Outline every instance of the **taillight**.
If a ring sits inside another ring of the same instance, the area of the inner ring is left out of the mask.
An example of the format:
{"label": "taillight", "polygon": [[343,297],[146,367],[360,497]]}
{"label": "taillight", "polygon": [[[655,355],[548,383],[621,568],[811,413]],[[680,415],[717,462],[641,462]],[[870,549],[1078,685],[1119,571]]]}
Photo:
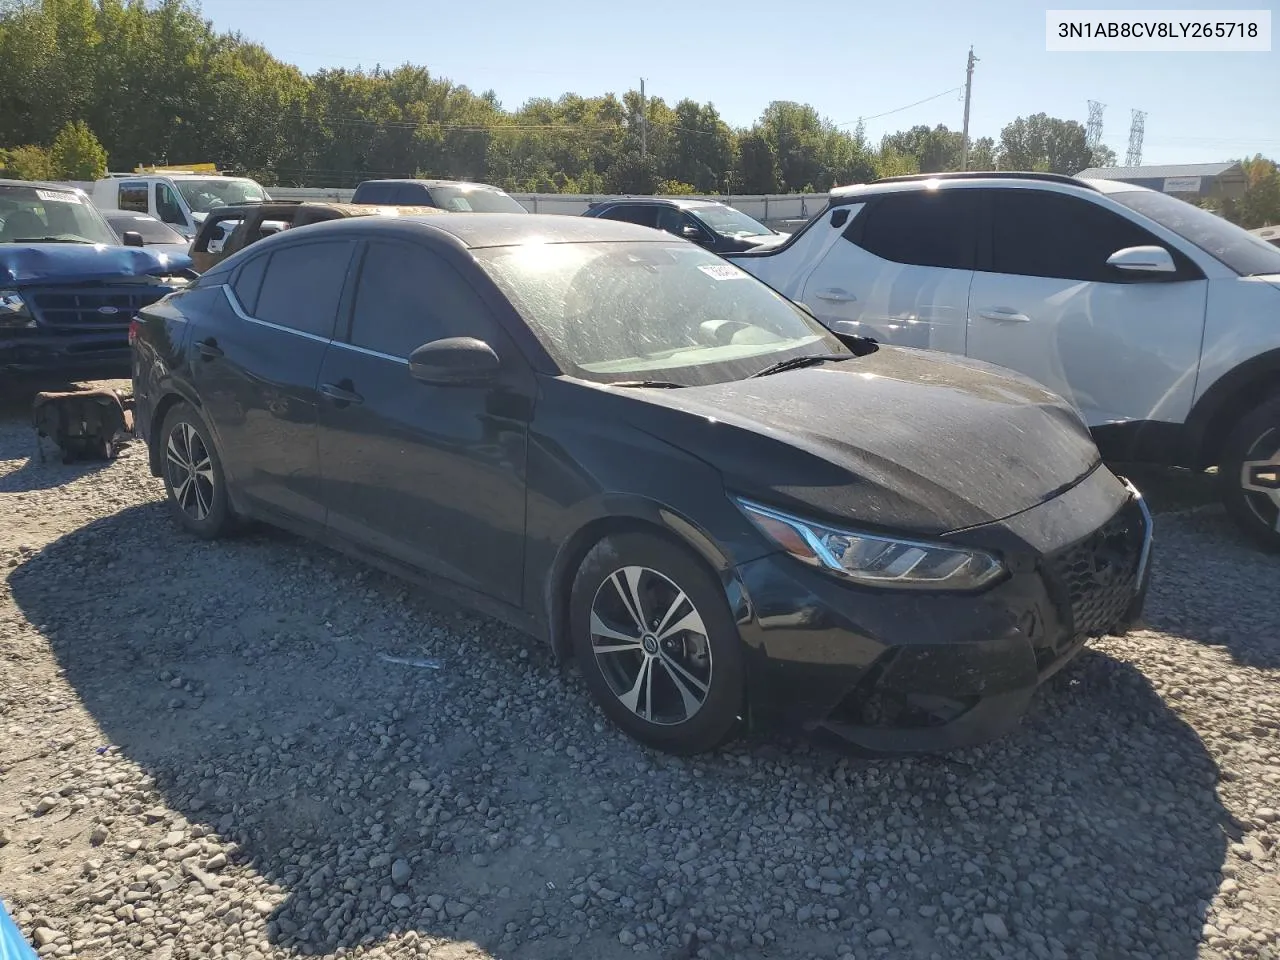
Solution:
{"label": "taillight", "polygon": [[128,332],[128,342],[131,347],[135,344],[141,327],[140,321],[135,318],[130,321]]}

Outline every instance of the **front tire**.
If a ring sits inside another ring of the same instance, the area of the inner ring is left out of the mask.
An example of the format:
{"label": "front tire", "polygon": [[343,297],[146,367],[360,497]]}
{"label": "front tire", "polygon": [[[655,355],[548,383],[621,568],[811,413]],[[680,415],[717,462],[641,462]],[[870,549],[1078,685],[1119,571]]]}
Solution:
{"label": "front tire", "polygon": [[738,725],[744,699],[745,671],[742,643],[719,582],[687,551],[651,534],[623,533],[603,538],[585,557],[572,586],[570,621],[574,649],[589,690],[611,721],[636,740],[666,752],[686,755],[709,751],[727,740]]}
{"label": "front tire", "polygon": [[163,476],[171,514],[183,529],[203,539],[215,539],[229,534],[234,530],[235,518],[230,508],[226,482],[220,459],[206,425],[193,407],[185,403],[178,403],[167,413],[158,439],[162,446]]}
{"label": "front tire", "polygon": [[1222,498],[1229,513],[1242,530],[1264,549],[1280,552],[1280,396],[1263,403],[1241,419],[1229,435],[1225,443],[1219,469]]}

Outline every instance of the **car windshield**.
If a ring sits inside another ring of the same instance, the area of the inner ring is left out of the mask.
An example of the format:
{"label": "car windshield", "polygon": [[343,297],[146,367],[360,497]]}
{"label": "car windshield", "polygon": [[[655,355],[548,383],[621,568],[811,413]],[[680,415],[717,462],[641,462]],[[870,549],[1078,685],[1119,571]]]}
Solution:
{"label": "car windshield", "polygon": [[563,370],[576,376],[600,382],[647,380],[693,386],[743,379],[783,359],[801,355],[846,356],[850,351],[804,311],[737,267],[692,244],[661,242],[534,244],[476,250],[478,261],[515,305]]}
{"label": "car windshield", "polygon": [[178,179],[173,182],[193,213],[206,213],[215,208],[245,202],[261,202],[266,200],[267,196],[263,188],[253,180],[242,178],[217,177],[204,179]]}
{"label": "car windshield", "polygon": [[125,232],[136,232],[141,236],[145,244],[185,244],[186,240],[169,226],[154,218],[146,215],[131,214],[126,216],[108,216],[108,220],[114,231],[122,238]]}
{"label": "car windshield", "polygon": [[1192,243],[1243,276],[1280,274],[1280,249],[1217,215],[1172,196],[1148,190],[1134,190],[1108,194],[1112,199],[1148,217]]}
{"label": "car windshield", "polygon": [[43,242],[60,242],[120,245],[120,240],[84,195],[75,191],[33,186],[0,185],[0,243]]}
{"label": "car windshield", "polygon": [[747,215],[732,207],[717,204],[692,208],[690,212],[705,223],[708,227],[716,233],[729,236],[757,236],[772,235],[774,231]]}
{"label": "car windshield", "polygon": [[491,188],[475,187],[463,187],[447,185],[434,185],[430,189],[434,203],[443,209],[460,212],[511,213],[527,213],[526,209],[517,201],[506,193]]}

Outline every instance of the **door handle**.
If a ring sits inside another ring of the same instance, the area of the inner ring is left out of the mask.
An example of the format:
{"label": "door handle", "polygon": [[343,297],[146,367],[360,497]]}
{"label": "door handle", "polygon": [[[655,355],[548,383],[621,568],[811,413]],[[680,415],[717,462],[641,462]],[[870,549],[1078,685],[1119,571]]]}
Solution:
{"label": "door handle", "polygon": [[856,296],[840,288],[827,288],[815,291],[816,298],[834,302],[854,302],[857,300]]}
{"label": "door handle", "polygon": [[340,384],[334,384],[326,383],[321,385],[319,389],[320,393],[330,400],[336,405],[343,406],[350,404],[359,404],[363,403],[363,397],[350,388],[351,381],[345,380],[341,383],[349,385],[345,387]]}
{"label": "door handle", "polygon": [[984,319],[1000,322],[1011,322],[1024,323],[1030,321],[1030,317],[1025,314],[1017,312],[1011,308],[989,308],[980,312],[979,316]]}
{"label": "door handle", "polygon": [[201,356],[204,360],[210,360],[223,357],[225,352],[218,346],[215,338],[210,337],[198,343],[198,349]]}

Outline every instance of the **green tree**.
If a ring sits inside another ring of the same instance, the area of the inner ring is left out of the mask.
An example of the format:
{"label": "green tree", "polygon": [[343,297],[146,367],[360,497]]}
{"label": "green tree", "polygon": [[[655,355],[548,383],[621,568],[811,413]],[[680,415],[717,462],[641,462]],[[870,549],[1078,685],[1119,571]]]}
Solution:
{"label": "green tree", "polygon": [[652,194],[656,192],[661,180],[657,162],[653,156],[642,156],[637,153],[619,158],[604,175],[604,183],[607,192],[627,194]]}
{"label": "green tree", "polygon": [[67,180],[93,181],[105,176],[107,169],[107,153],[89,127],[82,121],[75,121],[63,127],[54,140],[49,154],[55,177]]}
{"label": "green tree", "polygon": [[779,189],[778,166],[772,145],[759,129],[755,129],[739,137],[739,148],[733,176],[733,191],[738,193],[753,194],[777,193]]}
{"label": "green tree", "polygon": [[1280,170],[1275,162],[1258,154],[1252,158],[1240,161],[1247,182],[1242,197],[1216,201],[1212,204],[1222,216],[1247,229],[1251,229],[1280,223]]}
{"label": "green tree", "polygon": [[21,180],[51,180],[54,176],[52,162],[48,151],[38,145],[26,145],[6,150],[0,148],[0,177]]}
{"label": "green tree", "polygon": [[907,130],[885,136],[880,146],[895,153],[914,157],[919,172],[927,173],[959,170],[961,165],[963,137],[960,132],[949,130],[944,124],[933,128],[923,125],[918,125]]}
{"label": "green tree", "polygon": [[1087,143],[1085,127],[1078,122],[1059,119],[1040,113],[1026,118],[1018,118],[1002,129],[998,156],[1000,168],[1004,170],[1038,170],[1069,175],[1073,175],[1089,167],[1094,159]]}

